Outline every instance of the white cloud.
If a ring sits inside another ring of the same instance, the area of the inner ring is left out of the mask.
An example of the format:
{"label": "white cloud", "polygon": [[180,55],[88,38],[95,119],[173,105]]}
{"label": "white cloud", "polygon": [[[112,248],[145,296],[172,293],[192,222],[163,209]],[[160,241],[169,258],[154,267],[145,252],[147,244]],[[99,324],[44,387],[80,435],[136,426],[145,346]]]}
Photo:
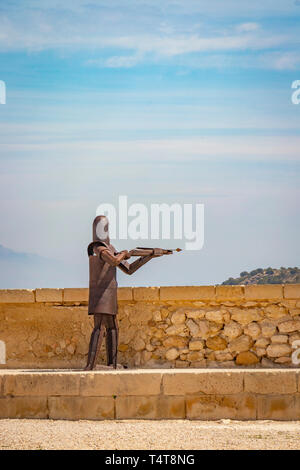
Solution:
{"label": "white cloud", "polygon": [[[38,51],[48,49],[93,49],[94,51],[112,48],[126,50],[125,58],[119,53],[112,55],[106,66],[116,66],[127,67],[138,61],[135,57],[137,53],[155,54],[157,56],[174,56],[196,52],[249,50],[269,49],[279,45],[292,43],[294,33],[288,30],[284,33],[270,32],[264,33],[257,22],[251,21],[242,23],[235,27],[229,27],[224,21],[216,35],[214,23],[208,20],[203,24],[199,22],[199,16],[193,14],[194,11],[202,11],[201,7],[210,9],[213,2],[175,1],[166,1],[163,8],[158,1],[127,1],[124,8],[124,2],[116,1],[112,4],[106,1],[96,2],[79,0],[65,3],[63,9],[55,2],[36,2],[32,0],[24,2],[24,10],[6,6],[0,18],[0,51],[21,50]],[[234,4],[229,0],[228,6],[229,10]],[[180,9],[185,12],[185,17],[179,14]],[[136,53],[128,54],[128,49]],[[222,4],[218,2],[218,9]]]}
{"label": "white cloud", "polygon": [[237,26],[237,31],[242,32],[249,32],[257,30],[260,26],[258,23],[252,22],[248,22],[250,23],[243,23]]}
{"label": "white cloud", "polygon": [[[30,26],[25,22],[17,24],[4,17],[0,22],[0,51],[18,50],[71,49],[88,49],[92,47],[100,50],[112,48],[135,51],[139,54],[146,53],[151,53],[161,56],[172,56],[197,52],[244,50],[257,50],[270,48],[292,42],[289,35],[279,34],[257,34],[252,30],[245,34],[245,30],[237,34],[221,34],[217,36],[193,34],[187,34],[165,35],[157,31],[150,33],[138,33],[134,31],[128,35],[128,28],[122,32],[110,33],[101,28],[95,28],[91,25],[86,27],[81,27],[77,22],[64,24],[60,22],[57,24],[35,17]],[[122,61],[122,57],[113,56],[111,61]],[[130,61],[137,60],[130,55]],[[129,60],[128,55],[125,60]]]}
{"label": "white cloud", "polygon": [[130,68],[136,66],[142,59],[144,57],[140,54],[135,54],[137,55],[127,56],[114,56],[110,57],[107,59],[92,59],[85,62],[85,65],[96,67],[113,68]]}
{"label": "white cloud", "polygon": [[[191,68],[226,67],[266,67],[280,70],[297,68],[298,60],[292,51],[298,40],[298,32],[284,26],[280,28],[264,30],[264,18],[269,10],[274,14],[284,11],[284,2],[280,0],[275,4],[268,0],[263,9],[260,1],[247,2],[247,8],[232,0],[224,2],[184,0],[166,0],[162,3],[157,0],[127,0],[125,9],[124,1],[92,0],[67,0],[63,6],[56,0],[50,1],[24,0],[22,9],[9,5],[2,7],[0,19],[0,52],[15,51],[41,51],[51,49],[60,52],[85,51],[86,55],[92,51],[93,56],[88,56],[83,65],[110,68],[130,68],[142,63],[166,63],[173,59],[173,63]],[[256,53],[263,50],[275,51],[278,47],[288,50],[289,56],[284,51],[273,58],[261,59]],[[216,29],[215,18],[222,12],[230,15],[230,24],[225,16]],[[232,24],[239,11],[240,18],[247,18],[248,21]],[[247,9],[258,14],[260,23],[248,13]],[[247,58],[237,57],[236,51],[242,54],[248,51]],[[203,23],[203,14],[208,16]],[[291,10],[286,6],[286,14]],[[187,63],[178,63],[185,59]]]}
{"label": "white cloud", "polygon": [[[143,164],[147,161],[154,162],[185,162],[187,158],[191,161],[219,160],[248,161],[280,161],[284,162],[291,161],[300,161],[299,149],[300,145],[300,136],[273,136],[269,137],[263,136],[221,136],[213,136],[211,137],[200,137],[165,139],[110,141],[93,141],[79,140],[75,142],[32,143],[6,144],[1,144],[1,151],[3,155],[17,151],[22,152],[26,151],[32,154],[35,152],[39,155],[48,151],[53,152],[58,155],[72,155],[72,157],[81,159],[83,155],[89,154],[89,158],[109,162],[113,165],[117,162],[122,162],[125,158],[127,163],[139,161]],[[87,156],[85,159],[87,164]]]}
{"label": "white cloud", "polygon": [[[133,67],[142,62],[147,63],[157,63],[162,60],[167,60],[176,59],[176,64],[193,68],[207,68],[216,67],[221,68],[234,66],[245,67],[258,67],[279,68],[277,64],[274,60],[270,60],[264,63],[260,60],[260,56],[253,55],[246,58],[229,54],[233,51],[241,52],[248,51],[254,53],[266,49],[275,47],[290,42],[290,38],[282,35],[266,36],[256,36],[252,34],[241,33],[240,35],[213,37],[202,37],[195,35],[171,37],[155,36],[143,36],[137,37],[129,36],[105,38],[99,44],[99,48],[108,48],[112,47],[121,50],[131,50],[136,52],[132,55],[124,55],[112,56],[107,59],[91,59],[85,62],[85,65],[98,67],[115,68],[128,68]],[[199,53],[197,57],[187,55]],[[182,62],[177,62],[180,57],[184,58]],[[209,52],[209,55],[204,55]]]}
{"label": "white cloud", "polygon": [[103,40],[103,45],[112,46],[127,49],[136,49],[145,53],[155,53],[159,55],[172,56],[183,54],[198,52],[220,51],[241,50],[256,50],[270,48],[283,44],[290,40],[287,36],[279,35],[259,37],[252,34],[246,35],[237,35],[213,37],[201,37],[197,35],[170,37],[146,36],[135,37],[133,36],[127,36],[112,38],[107,38]]}
{"label": "white cloud", "polygon": [[268,68],[278,70],[292,70],[299,69],[300,65],[300,52],[274,52],[272,53],[268,53],[260,56],[260,63],[263,68]]}

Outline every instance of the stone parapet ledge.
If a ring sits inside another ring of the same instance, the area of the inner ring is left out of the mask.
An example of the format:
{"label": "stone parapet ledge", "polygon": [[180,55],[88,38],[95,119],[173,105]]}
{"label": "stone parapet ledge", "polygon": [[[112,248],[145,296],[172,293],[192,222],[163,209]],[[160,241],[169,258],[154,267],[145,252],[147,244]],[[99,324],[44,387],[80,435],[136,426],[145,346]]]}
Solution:
{"label": "stone parapet ledge", "polygon": [[[244,285],[230,286],[225,285],[209,286],[173,286],[151,287],[118,287],[118,301],[146,301],[205,301],[209,300],[219,302],[226,301],[236,301],[296,299],[300,299],[300,284],[288,284],[284,285]],[[0,289],[0,303],[44,303],[42,302],[63,304],[66,303],[84,303],[88,302],[88,288],[41,288],[32,290],[26,289]]]}
{"label": "stone parapet ledge", "polygon": [[72,371],[20,371],[12,370],[0,371],[0,418],[91,419],[95,420],[112,419],[194,419],[209,420],[226,419],[249,420],[263,419],[282,420],[300,420],[300,371],[276,370],[211,370],[173,371],[160,369],[144,371],[98,371],[94,372]]}

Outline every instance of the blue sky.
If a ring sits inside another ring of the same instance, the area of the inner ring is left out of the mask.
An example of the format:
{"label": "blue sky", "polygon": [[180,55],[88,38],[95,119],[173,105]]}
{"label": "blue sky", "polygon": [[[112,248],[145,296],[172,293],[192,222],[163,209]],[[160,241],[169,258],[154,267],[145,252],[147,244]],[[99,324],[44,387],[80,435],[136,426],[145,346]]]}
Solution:
{"label": "blue sky", "polygon": [[[76,0],[63,2],[42,0],[0,1],[0,79],[5,81],[7,89],[7,105],[0,105],[1,230],[0,243],[12,250],[33,253],[70,264],[70,274],[64,285],[87,285],[86,246],[91,236],[91,223],[98,205],[103,202],[117,203],[118,194],[126,194],[130,203],[205,203],[205,246],[200,252],[183,253],[171,259],[155,260],[132,278],[119,274],[120,285],[200,284],[218,283],[245,270],[261,267],[299,266],[299,238],[300,106],[291,103],[292,81],[300,79],[300,2],[296,0],[272,1],[128,0]],[[133,247],[135,242],[117,243],[119,249]],[[48,286],[55,286],[55,278],[44,280]]]}

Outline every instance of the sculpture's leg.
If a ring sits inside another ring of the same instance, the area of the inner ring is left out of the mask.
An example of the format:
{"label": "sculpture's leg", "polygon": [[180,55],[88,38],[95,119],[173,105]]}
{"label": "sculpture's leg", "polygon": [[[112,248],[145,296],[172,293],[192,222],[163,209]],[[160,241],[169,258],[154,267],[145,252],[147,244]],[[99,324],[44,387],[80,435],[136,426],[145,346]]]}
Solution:
{"label": "sculpture's leg", "polygon": [[105,326],[101,325],[100,329],[97,330],[97,340],[96,338],[94,345],[94,349],[92,350],[91,359],[91,363],[90,361],[91,366],[91,370],[93,370],[94,369],[101,346],[104,334],[104,327]]}
{"label": "sculpture's leg", "polygon": [[114,329],[112,331],[112,363],[115,370],[117,367],[117,355],[118,351],[117,336],[117,331],[118,330]]}
{"label": "sculpture's leg", "polygon": [[104,327],[101,314],[95,314],[94,317],[94,325],[95,325],[92,333],[89,346],[89,350],[87,364],[85,368],[85,370],[91,370],[94,368],[96,361],[101,345],[103,339],[104,331]]}
{"label": "sculpture's leg", "polygon": [[112,365],[116,370],[117,366],[118,341],[118,327],[117,323],[116,316],[112,315],[110,315],[107,322],[107,336],[106,341],[107,361],[107,365]]}
{"label": "sculpture's leg", "polygon": [[106,334],[106,350],[107,364],[108,366],[112,364],[112,329],[110,328],[108,328]]}
{"label": "sculpture's leg", "polygon": [[115,349],[115,357],[114,368],[118,367],[117,366],[117,362],[118,348],[119,336],[119,332],[118,325],[117,316],[114,317],[115,327],[116,344]]}
{"label": "sculpture's leg", "polygon": [[85,370],[92,370],[92,365],[94,361],[95,352],[98,341],[100,330],[98,329],[94,329],[91,335],[91,339],[90,340],[88,356],[87,363]]}

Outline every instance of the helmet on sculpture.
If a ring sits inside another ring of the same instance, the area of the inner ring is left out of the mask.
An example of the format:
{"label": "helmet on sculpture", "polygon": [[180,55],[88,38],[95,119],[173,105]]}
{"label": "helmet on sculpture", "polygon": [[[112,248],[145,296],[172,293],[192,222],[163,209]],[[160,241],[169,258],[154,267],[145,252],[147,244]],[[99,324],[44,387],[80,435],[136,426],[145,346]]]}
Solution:
{"label": "helmet on sculpture", "polygon": [[94,219],[93,224],[93,241],[99,241],[103,242],[107,244],[110,244],[109,231],[109,222],[107,217],[103,215],[99,215]]}

